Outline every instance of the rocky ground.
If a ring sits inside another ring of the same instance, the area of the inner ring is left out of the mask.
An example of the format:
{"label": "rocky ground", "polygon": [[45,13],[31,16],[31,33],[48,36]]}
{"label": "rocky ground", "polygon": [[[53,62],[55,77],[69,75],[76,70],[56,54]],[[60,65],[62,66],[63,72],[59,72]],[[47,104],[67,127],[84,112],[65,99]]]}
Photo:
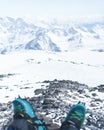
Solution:
{"label": "rocky ground", "polygon": [[[42,84],[41,89],[38,89],[34,91],[34,97],[31,98],[27,97],[27,98],[29,101],[33,106],[38,117],[39,118],[44,120],[47,124],[51,124],[51,128],[49,125],[49,128],[50,130],[59,128],[61,124],[66,116],[66,114],[71,106],[79,101],[83,102],[86,104],[87,110],[85,123],[83,128],[81,129],[84,130],[104,130],[104,99],[102,95],[103,95],[104,91],[104,85],[102,85],[95,87],[90,88],[90,87],[84,84],[80,84],[80,83],[68,80],[56,80],[52,81],[44,81]],[[12,107],[11,102],[6,103],[8,104],[4,103],[0,104],[0,128],[2,128],[2,126],[8,124],[8,123],[11,119],[13,114],[12,111]]]}

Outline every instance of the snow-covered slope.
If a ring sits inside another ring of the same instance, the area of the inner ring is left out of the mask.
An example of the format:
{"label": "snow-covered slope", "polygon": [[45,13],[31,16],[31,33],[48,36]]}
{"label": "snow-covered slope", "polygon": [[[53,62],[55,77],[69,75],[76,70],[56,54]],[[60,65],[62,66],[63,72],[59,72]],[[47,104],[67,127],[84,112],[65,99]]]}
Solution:
{"label": "snow-covered slope", "polygon": [[[81,83],[85,83],[91,87],[95,87],[96,86],[104,83],[104,59],[103,61],[104,55],[103,51],[104,47],[104,25],[102,21],[89,23],[82,23],[72,24],[68,23],[63,24],[59,24],[56,22],[45,23],[47,22],[36,23],[32,24],[25,21],[21,18],[15,19],[8,17],[4,18],[0,18],[0,76],[0,85],[1,89],[0,91],[1,99],[1,103],[12,99],[19,94],[25,96],[33,96],[34,89],[41,87],[36,83],[45,80],[63,79],[77,81]],[[21,91],[21,87],[23,88]],[[30,88],[29,89],[24,88]]]}
{"label": "snow-covered slope", "polygon": [[[50,93],[46,93],[49,97],[52,87],[55,87],[55,90],[57,89],[57,85],[62,86],[59,95],[61,98],[57,97],[55,102],[61,100],[60,104],[65,101],[67,103],[71,104],[75,103],[80,100],[86,102],[87,108],[87,114],[91,113],[94,115],[91,117],[97,121],[97,125],[102,124],[101,126],[103,129],[103,124],[102,122],[103,118],[97,118],[102,113],[99,113],[100,109],[104,107],[104,95],[103,97],[104,78],[104,26],[103,22],[83,23],[72,24],[68,23],[63,24],[59,24],[56,22],[52,23],[48,23],[44,22],[31,24],[31,23],[26,22],[21,18],[15,19],[9,17],[5,18],[0,18],[0,79],[0,96],[1,110],[2,115],[0,121],[2,126],[3,120],[4,116],[7,121],[8,115],[7,109],[11,108],[10,103],[6,104],[2,104],[2,102],[7,102],[12,100],[19,95],[22,97],[26,96],[27,97],[34,97],[33,100],[35,100],[36,92],[45,91]],[[71,82],[73,88],[75,85],[75,90],[69,91],[67,88]],[[50,86],[48,91],[47,87],[47,83],[43,84],[43,80],[49,80]],[[60,109],[59,113],[65,114],[66,110],[64,111]],[[88,84],[88,87],[84,92],[81,86],[85,88]],[[95,122],[91,120],[91,125],[93,124],[94,129]],[[51,112],[49,116],[53,117],[53,112]],[[40,92],[38,96],[42,96],[43,96]],[[65,82],[64,86],[61,85]],[[51,87],[52,84],[56,85]],[[57,78],[59,80],[53,80]],[[53,102],[53,96],[51,100]],[[87,116],[89,120],[89,115],[87,115]],[[70,103],[69,102],[69,96],[70,98]],[[67,107],[68,104],[66,104],[66,109]],[[99,124],[99,119],[101,119],[100,122]],[[39,88],[43,89],[37,90]],[[103,114],[103,109],[101,111]],[[36,103],[38,98],[37,96]],[[4,114],[2,111],[5,111]],[[75,83],[80,82],[77,84]],[[57,92],[53,91],[51,92]],[[5,116],[6,112],[6,118]]]}
{"label": "snow-covered slope", "polygon": [[0,18],[0,53],[3,54],[13,51],[28,50],[39,50],[50,51],[54,52],[74,50],[78,49],[85,48],[92,50],[98,50],[103,51],[104,45],[104,26],[103,21],[96,22],[90,23],[84,23],[70,24],[70,22],[66,24],[58,24],[57,21],[52,23],[53,22],[48,23],[44,22],[38,23],[29,23],[25,21],[21,18],[15,19],[8,17],[4,18]]}
{"label": "snow-covered slope", "polygon": [[[48,127],[49,130],[54,130],[60,127],[62,121],[63,122],[64,121],[67,113],[72,105],[77,103],[80,101],[81,101],[86,104],[86,111],[87,109],[84,125],[81,129],[82,130],[104,130],[104,96],[103,98],[104,90],[104,85],[99,86],[92,88],[88,88],[90,87],[84,84],[80,84],[80,83],[69,80],[58,80],[56,79],[52,81],[46,80],[44,82],[40,82],[42,87],[43,88],[34,90],[34,95],[32,98],[28,97],[27,99],[32,105],[35,111],[38,118],[43,120],[46,124],[50,124]],[[0,128],[4,126],[8,126],[10,123],[12,119],[13,112],[11,106],[12,108],[12,102],[8,102],[7,104],[5,103],[0,104],[1,105],[0,110]],[[22,86],[21,89],[23,89]]]}
{"label": "snow-covered slope", "polygon": [[[41,82],[45,80],[52,80],[56,79],[65,80],[70,80],[77,81],[81,83],[85,83],[91,87],[96,87],[97,85],[104,84],[104,59],[103,61],[104,56],[104,52],[100,53],[101,52],[80,50],[81,51],[66,52],[56,53],[52,53],[40,51],[17,52],[4,55],[0,54],[0,88],[1,86],[0,92],[1,98],[1,102],[6,102],[4,101],[12,100],[19,95],[24,96],[28,96],[30,97],[34,95],[34,89],[39,88],[42,86],[37,82]],[[27,88],[29,89],[24,89]]]}

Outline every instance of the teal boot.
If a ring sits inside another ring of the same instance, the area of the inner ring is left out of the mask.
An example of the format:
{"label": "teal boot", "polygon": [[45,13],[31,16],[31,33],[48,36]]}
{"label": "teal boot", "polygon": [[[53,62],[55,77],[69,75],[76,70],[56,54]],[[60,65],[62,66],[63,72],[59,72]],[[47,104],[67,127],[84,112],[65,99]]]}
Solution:
{"label": "teal boot", "polygon": [[64,124],[66,122],[72,124],[73,126],[74,124],[76,128],[77,127],[79,130],[81,127],[81,125],[82,127],[85,120],[86,108],[84,104],[79,102],[78,104],[72,106],[72,107],[68,113],[66,118],[65,119]]}

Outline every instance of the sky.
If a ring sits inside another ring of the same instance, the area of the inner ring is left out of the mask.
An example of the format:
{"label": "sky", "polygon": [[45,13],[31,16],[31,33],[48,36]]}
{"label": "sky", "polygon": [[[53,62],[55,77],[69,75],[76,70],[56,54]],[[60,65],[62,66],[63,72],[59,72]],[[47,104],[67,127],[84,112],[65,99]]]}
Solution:
{"label": "sky", "polygon": [[100,15],[104,15],[104,0],[0,0],[0,17],[8,16],[13,17],[28,17],[35,19],[35,18],[40,19],[57,18],[64,19],[68,19],[70,17],[76,17],[91,16],[95,17]]}

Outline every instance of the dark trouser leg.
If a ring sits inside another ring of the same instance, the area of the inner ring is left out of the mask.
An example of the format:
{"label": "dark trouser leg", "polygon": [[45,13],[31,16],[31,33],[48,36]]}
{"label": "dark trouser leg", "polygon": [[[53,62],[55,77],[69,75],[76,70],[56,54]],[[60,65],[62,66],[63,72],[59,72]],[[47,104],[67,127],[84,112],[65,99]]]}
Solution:
{"label": "dark trouser leg", "polygon": [[76,126],[69,124],[71,125],[67,124],[62,124],[62,125],[59,130],[80,130],[76,128]]}

